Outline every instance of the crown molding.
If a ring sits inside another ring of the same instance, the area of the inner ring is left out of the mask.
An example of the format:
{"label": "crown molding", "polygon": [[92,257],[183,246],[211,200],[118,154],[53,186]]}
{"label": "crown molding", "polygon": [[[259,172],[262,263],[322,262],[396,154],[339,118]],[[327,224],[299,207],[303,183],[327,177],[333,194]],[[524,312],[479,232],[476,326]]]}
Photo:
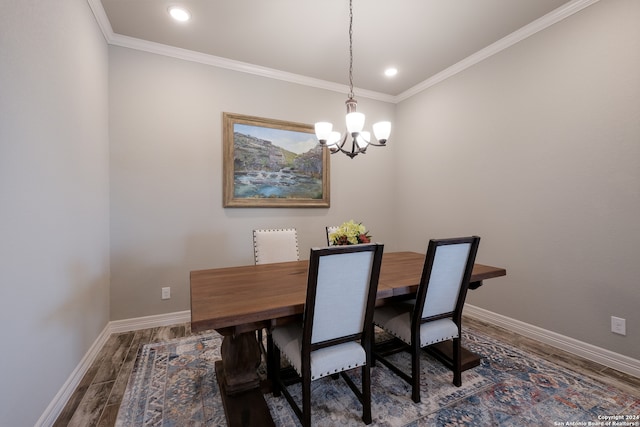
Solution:
{"label": "crown molding", "polygon": [[566,18],[599,1],[600,0],[573,0],[534,21],[464,59],[427,79],[395,97],[394,101],[397,103],[406,99],[435,85],[500,52]]}
{"label": "crown molding", "polygon": [[[193,62],[273,79],[285,81],[291,83],[343,93],[348,93],[348,86],[305,76],[234,60],[157,43],[117,34],[113,34],[107,41],[111,45],[119,46]],[[391,103],[395,102],[393,96],[372,91],[358,89],[356,95]]]}
{"label": "crown molding", "polygon": [[[107,43],[116,46],[124,47],[193,62],[301,85],[342,93],[347,93],[350,88],[346,85],[238,61],[139,39],[114,33],[100,0],[87,0]],[[421,92],[459,73],[570,16],[599,1],[600,0],[573,0],[490,45],[429,78],[396,96],[358,88],[354,90],[357,96],[381,101],[396,104]]]}
{"label": "crown molding", "polygon": [[87,1],[107,43],[112,39],[114,34],[109,20],[104,9],[100,0],[87,0]]}

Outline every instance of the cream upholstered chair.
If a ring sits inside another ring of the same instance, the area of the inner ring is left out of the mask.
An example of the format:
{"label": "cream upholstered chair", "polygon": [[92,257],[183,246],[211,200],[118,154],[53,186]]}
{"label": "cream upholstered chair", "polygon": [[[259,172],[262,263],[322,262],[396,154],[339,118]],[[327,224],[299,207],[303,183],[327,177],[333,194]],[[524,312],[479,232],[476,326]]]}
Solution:
{"label": "cream upholstered chair", "polygon": [[[274,366],[274,397],[283,394],[304,426],[311,426],[311,382],[326,376],[341,374],[344,379],[363,405],[363,421],[367,424],[371,423],[370,365],[373,340],[373,330],[372,317],[375,304],[383,247],[380,243],[364,245],[336,246],[311,250],[309,265],[306,301],[302,321],[275,327],[272,332],[273,344],[273,356],[270,361]],[[294,401],[281,376],[280,361],[282,352],[302,381],[302,411]],[[357,368],[362,368],[362,390],[358,389],[345,371]]]}
{"label": "cream upholstered chair", "polygon": [[415,300],[401,301],[376,308],[374,315],[374,323],[385,331],[397,338],[404,344],[403,349],[411,353],[411,376],[390,362],[383,354],[375,352],[374,359],[383,363],[412,386],[412,398],[415,403],[420,402],[420,354],[421,348],[444,341],[453,339],[453,384],[461,387],[461,319],[463,307],[480,239],[476,236],[459,238],[430,240],[421,279]]}
{"label": "cream upholstered chair", "polygon": [[264,264],[299,260],[299,253],[297,231],[294,227],[285,229],[261,229],[253,230],[255,264]]}
{"label": "cream upholstered chair", "polygon": [[[297,231],[294,227],[284,229],[259,229],[253,230],[254,257],[256,265],[282,262],[295,261],[299,261],[299,251],[297,235]],[[257,332],[257,338],[263,352],[266,353],[263,344],[263,332],[261,328]],[[271,337],[267,334],[269,341]]]}
{"label": "cream upholstered chair", "polygon": [[330,238],[331,233],[333,233],[340,227],[336,226],[328,226],[326,227],[327,245],[329,246],[333,246],[333,243]]}

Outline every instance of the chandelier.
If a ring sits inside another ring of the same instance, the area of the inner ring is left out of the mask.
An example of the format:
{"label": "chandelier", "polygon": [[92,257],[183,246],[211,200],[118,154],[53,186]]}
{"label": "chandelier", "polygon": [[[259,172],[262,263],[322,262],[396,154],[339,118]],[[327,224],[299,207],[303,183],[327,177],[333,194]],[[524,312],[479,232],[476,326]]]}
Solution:
{"label": "chandelier", "polygon": [[[349,52],[350,56],[349,71],[349,89],[348,98],[345,102],[347,111],[346,118],[346,131],[343,137],[340,132],[334,131],[332,123],[326,122],[319,122],[315,123],[315,130],[316,136],[321,145],[326,145],[332,154],[341,152],[353,159],[358,154],[365,154],[368,146],[385,146],[390,134],[391,124],[388,120],[376,123],[372,127],[377,143],[372,141],[370,132],[363,131],[365,119],[365,114],[356,111],[357,101],[354,97],[353,88],[353,15],[352,0],[349,0]],[[346,144],[351,136],[351,144]]]}

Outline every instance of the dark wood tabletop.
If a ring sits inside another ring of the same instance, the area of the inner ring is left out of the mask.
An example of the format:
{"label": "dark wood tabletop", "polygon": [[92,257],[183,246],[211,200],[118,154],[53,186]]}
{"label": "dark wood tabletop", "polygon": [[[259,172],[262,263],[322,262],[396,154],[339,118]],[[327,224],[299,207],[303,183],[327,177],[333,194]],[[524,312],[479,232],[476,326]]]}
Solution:
{"label": "dark wood tabletop", "polygon": [[[292,262],[199,270],[190,272],[191,300],[191,326],[194,331],[213,329],[221,330],[246,325],[250,329],[252,324],[302,314],[306,295],[308,260]],[[394,296],[407,295],[415,292],[419,283],[426,255],[413,252],[392,252],[383,254],[377,297],[380,300]],[[507,275],[505,269],[475,263],[471,279],[476,286],[483,280]]]}

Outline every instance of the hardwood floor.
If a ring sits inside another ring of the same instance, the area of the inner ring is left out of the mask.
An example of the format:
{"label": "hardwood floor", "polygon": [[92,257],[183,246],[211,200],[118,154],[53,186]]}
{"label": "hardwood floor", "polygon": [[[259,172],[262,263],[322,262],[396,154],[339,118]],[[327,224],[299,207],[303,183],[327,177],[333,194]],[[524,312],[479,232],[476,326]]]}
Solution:
{"label": "hardwood floor", "polygon": [[[98,356],[83,378],[53,426],[74,426],[83,427],[94,426],[105,427],[115,425],[118,410],[139,350],[145,344],[194,335],[189,323],[166,327],[160,327],[117,334],[111,336]],[[616,387],[632,395],[640,396],[640,378],[636,378],[506,330],[465,316],[464,323],[480,328],[486,333],[553,362]]]}
{"label": "hardwood floor", "polygon": [[172,326],[153,328],[111,335],[104,347],[81,381],[53,426],[76,426],[80,427],[97,426],[113,426],[132,370],[139,350],[146,344],[165,341],[171,339],[193,335],[189,323]]}

